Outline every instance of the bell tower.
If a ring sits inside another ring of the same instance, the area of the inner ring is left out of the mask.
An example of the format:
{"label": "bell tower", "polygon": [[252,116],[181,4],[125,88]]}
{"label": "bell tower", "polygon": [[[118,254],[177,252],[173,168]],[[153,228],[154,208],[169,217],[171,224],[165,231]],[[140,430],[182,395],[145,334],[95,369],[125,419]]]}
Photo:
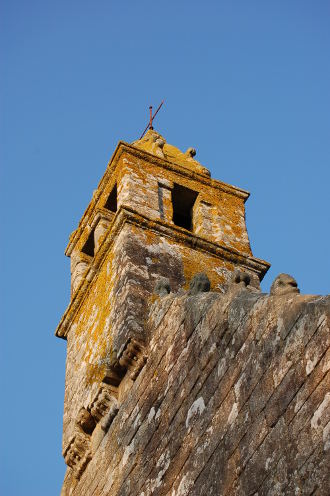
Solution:
{"label": "bell tower", "polygon": [[[211,178],[208,170],[195,160],[195,150],[191,148],[184,152],[166,142],[160,134],[151,128],[143,138],[130,144],[119,142],[103,176],[76,230],[72,233],[65,254],[71,258],[71,300],[56,330],[56,336],[67,340],[67,356],[63,436],[63,453],[70,470],[79,479],[100,441],[105,411],[109,415],[138,373],[146,358],[145,350],[148,339],[148,330],[145,324],[155,285],[160,279],[170,282],[162,285],[162,291],[180,292],[187,288],[193,275],[200,272],[207,273],[213,292],[224,292],[232,273],[239,268],[250,275],[251,284],[257,287],[269,267],[269,263],[253,257],[246,228],[244,204],[250,194],[241,189]],[[124,386],[119,386],[127,369],[132,371]]]}

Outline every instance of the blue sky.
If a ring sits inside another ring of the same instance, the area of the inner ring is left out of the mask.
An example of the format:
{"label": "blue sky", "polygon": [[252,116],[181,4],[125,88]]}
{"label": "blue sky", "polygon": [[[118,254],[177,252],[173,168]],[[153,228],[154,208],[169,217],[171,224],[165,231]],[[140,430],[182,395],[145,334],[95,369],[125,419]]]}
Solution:
{"label": "blue sky", "polygon": [[131,141],[139,137],[146,124],[149,104],[157,105],[164,97],[165,103],[154,126],[171,143],[183,149],[193,146],[197,149],[197,159],[211,170],[213,177],[249,190],[252,194],[247,203],[247,224],[254,255],[271,262],[272,266],[263,283],[265,292],[279,272],[292,273],[304,293],[327,294],[330,287],[329,230],[330,32],[330,3],[325,0],[257,0],[151,1],[36,1],[2,0],[0,4],[1,98],[1,131],[0,142],[2,222],[1,355],[2,427],[0,493],[6,496],[49,496],[59,494],[65,468],[61,455],[61,441],[65,364],[65,342],[54,337],[54,330],[69,301],[70,272],[69,261],[63,254],[69,235],[76,227],[118,141]]}

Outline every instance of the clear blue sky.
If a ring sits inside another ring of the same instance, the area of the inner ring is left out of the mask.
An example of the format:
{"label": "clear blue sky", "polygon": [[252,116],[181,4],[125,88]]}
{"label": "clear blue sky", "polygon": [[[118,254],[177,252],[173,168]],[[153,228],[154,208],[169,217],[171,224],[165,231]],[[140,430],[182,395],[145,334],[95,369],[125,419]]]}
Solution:
{"label": "clear blue sky", "polygon": [[146,123],[149,104],[157,105],[164,98],[165,104],[154,126],[169,142],[184,149],[190,146],[197,148],[197,159],[210,169],[214,177],[249,190],[252,196],[247,203],[247,223],[254,255],[273,263],[262,285],[266,291],[277,273],[287,272],[295,276],[303,293],[329,294],[330,282],[329,162],[330,100],[330,3],[326,0],[228,0],[152,1],[2,0],[0,5],[1,93],[1,151],[2,255],[1,300],[2,314],[1,363],[2,421],[0,494],[6,496],[46,496],[59,494],[65,468],[61,456],[61,441],[65,364],[65,342],[54,337],[54,330],[69,301],[70,272],[69,261],[63,254],[69,235],[75,228],[102,174],[118,140],[132,141],[140,135]]}

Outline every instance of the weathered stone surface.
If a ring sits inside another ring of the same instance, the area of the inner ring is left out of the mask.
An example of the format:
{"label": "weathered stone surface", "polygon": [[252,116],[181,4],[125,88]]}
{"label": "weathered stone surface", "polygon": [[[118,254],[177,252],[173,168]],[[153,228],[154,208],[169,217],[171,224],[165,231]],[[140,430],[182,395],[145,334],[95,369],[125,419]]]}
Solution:
{"label": "weathered stone surface", "polygon": [[270,292],[271,295],[283,295],[293,293],[299,293],[299,291],[296,280],[291,276],[287,274],[282,273],[275,279],[271,287]]}
{"label": "weathered stone surface", "polygon": [[[68,467],[62,490],[62,496],[237,495],[253,495],[330,494],[329,468],[330,442],[330,297],[300,295],[295,279],[283,273],[275,279],[269,295],[260,293],[259,282],[269,265],[252,256],[245,225],[244,202],[248,195],[243,191],[210,178],[207,170],[195,161],[192,148],[183,153],[170,145],[156,132],[149,132],[144,139],[131,145],[119,145],[79,226],[70,239],[67,254],[71,256],[72,298],[57,330],[57,335],[67,339],[67,360],[63,436],[63,454]],[[183,211],[185,194],[190,208]],[[183,198],[173,199],[180,191]]]}
{"label": "weathered stone surface", "polygon": [[155,284],[154,290],[155,294],[159,294],[157,295],[162,296],[168,295],[171,292],[170,281],[168,278],[163,277],[163,278],[158,279]]}
{"label": "weathered stone surface", "polygon": [[[322,495],[329,489],[327,459],[330,450],[329,427],[330,416],[329,345],[329,298],[314,297],[306,300],[298,294],[294,297],[304,300],[303,305],[294,305],[298,314],[295,325],[285,339],[281,339],[282,319],[291,303],[285,300],[270,312],[273,297],[244,291],[233,297],[213,293],[201,293],[193,297],[184,295],[169,299],[166,305],[163,298],[154,303],[151,313],[163,312],[152,330],[147,363],[118,406],[118,410],[105,435],[99,437],[97,448],[71,494],[128,495],[247,494],[309,494],[317,488]],[[291,366],[282,373],[278,370],[288,361],[291,350],[297,349],[297,355],[290,358]],[[253,325],[256,318],[263,330]],[[302,488],[302,480],[306,480],[306,490]],[[186,306],[192,297],[195,303]],[[198,313],[190,315],[193,307]],[[310,353],[315,348],[315,358]],[[315,367],[308,365],[310,359]],[[154,321],[151,315],[149,324]]]}
{"label": "weathered stone surface", "polygon": [[197,273],[199,274],[195,274],[190,283],[189,292],[190,295],[195,295],[199,293],[211,291],[210,290],[211,285],[209,279],[205,273]]}

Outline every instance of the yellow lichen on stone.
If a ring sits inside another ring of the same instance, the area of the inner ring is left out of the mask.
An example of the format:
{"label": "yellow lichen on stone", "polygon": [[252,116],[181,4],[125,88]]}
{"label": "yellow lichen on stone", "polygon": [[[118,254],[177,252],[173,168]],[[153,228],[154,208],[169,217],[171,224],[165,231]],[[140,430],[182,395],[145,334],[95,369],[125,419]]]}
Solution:
{"label": "yellow lichen on stone", "polygon": [[209,170],[201,165],[200,163],[193,158],[196,152],[193,148],[189,148],[185,153],[180,150],[176,147],[167,143],[165,139],[157,132],[153,129],[149,129],[143,138],[132,143],[136,147],[172,162],[176,163],[184,167],[200,174],[210,176]]}

